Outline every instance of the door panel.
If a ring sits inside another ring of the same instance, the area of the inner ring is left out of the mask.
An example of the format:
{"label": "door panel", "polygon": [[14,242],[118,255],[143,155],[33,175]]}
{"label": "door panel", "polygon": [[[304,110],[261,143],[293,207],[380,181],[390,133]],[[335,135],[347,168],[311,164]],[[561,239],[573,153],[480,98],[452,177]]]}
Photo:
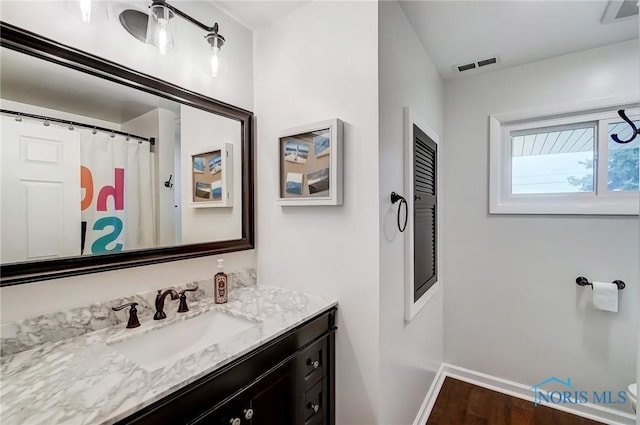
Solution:
{"label": "door panel", "polygon": [[40,123],[26,121],[18,122],[9,117],[2,117],[1,142],[1,200],[3,205],[1,243],[2,263],[80,255],[80,137],[78,132],[54,125],[45,126]]}

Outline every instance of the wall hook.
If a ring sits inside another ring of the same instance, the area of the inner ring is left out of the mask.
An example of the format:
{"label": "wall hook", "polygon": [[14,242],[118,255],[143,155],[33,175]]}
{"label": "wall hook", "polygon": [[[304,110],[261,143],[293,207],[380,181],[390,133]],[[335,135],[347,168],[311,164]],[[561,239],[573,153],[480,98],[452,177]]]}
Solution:
{"label": "wall hook", "polygon": [[635,124],[626,116],[625,110],[621,109],[622,110],[618,110],[618,114],[623,120],[629,124],[632,130],[632,134],[631,138],[627,140],[623,140],[619,139],[617,134],[612,134],[611,137],[616,143],[624,144],[632,142],[640,132],[640,129],[636,128]]}
{"label": "wall hook", "polygon": [[172,175],[171,173],[170,176],[168,180],[164,182],[164,186],[168,188],[172,188],[173,187],[173,183],[171,183]]}

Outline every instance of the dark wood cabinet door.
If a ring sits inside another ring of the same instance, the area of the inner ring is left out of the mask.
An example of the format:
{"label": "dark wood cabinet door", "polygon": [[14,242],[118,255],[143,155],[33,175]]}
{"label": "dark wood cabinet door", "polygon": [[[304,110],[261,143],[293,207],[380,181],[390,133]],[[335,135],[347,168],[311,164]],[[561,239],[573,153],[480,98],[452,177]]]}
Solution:
{"label": "dark wood cabinet door", "polygon": [[276,370],[259,379],[253,384],[243,390],[226,402],[192,423],[194,425],[294,425],[293,388],[292,369],[290,364],[284,364]]}
{"label": "dark wood cabinet door", "polygon": [[290,367],[286,367],[284,372],[273,373],[268,386],[257,393],[253,397],[250,404],[252,412],[251,425],[294,425],[294,411],[292,377]]}

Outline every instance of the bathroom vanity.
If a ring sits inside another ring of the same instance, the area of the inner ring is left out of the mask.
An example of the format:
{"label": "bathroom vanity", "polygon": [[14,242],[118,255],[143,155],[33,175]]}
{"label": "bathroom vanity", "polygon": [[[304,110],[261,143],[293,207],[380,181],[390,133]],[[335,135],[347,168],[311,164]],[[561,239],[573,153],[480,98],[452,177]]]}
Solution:
{"label": "bathroom vanity", "polygon": [[283,335],[259,347],[226,366],[214,371],[193,383],[122,420],[117,424],[204,424],[237,425],[243,424],[264,425],[282,424],[329,425],[334,423],[333,418],[335,322],[335,307],[309,320]]}
{"label": "bathroom vanity", "polygon": [[3,424],[55,425],[64,423],[85,424],[222,424],[226,425],[267,424],[334,425],[334,360],[337,305],[335,301],[327,301],[317,296],[261,285],[231,286],[228,304],[216,305],[211,297],[212,285],[211,279],[195,283],[201,288],[190,296],[188,313],[177,313],[178,301],[168,300],[164,307],[168,317],[162,320],[152,320],[153,292],[18,322],[3,328],[3,349],[18,346],[19,340],[43,338],[56,333],[52,324],[59,320],[68,321],[57,333],[62,334],[72,328],[98,321],[103,312],[124,301],[138,301],[141,327],[126,329],[128,314],[124,311],[114,312],[118,316],[112,326],[55,341],[45,342],[15,353],[3,355],[1,366],[3,390],[1,405]]}

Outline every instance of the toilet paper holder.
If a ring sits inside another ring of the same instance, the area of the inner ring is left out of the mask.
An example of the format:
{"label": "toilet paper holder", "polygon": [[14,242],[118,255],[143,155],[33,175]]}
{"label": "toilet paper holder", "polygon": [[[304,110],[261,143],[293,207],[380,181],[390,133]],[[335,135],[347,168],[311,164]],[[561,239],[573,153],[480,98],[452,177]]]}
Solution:
{"label": "toilet paper holder", "polygon": [[[592,283],[588,281],[588,279],[582,276],[576,278],[576,284],[580,286],[588,286],[586,285],[592,286],[592,290],[593,289],[593,285]],[[617,284],[618,290],[620,290],[624,289],[626,285],[623,281],[619,280],[615,280],[611,283]]]}

